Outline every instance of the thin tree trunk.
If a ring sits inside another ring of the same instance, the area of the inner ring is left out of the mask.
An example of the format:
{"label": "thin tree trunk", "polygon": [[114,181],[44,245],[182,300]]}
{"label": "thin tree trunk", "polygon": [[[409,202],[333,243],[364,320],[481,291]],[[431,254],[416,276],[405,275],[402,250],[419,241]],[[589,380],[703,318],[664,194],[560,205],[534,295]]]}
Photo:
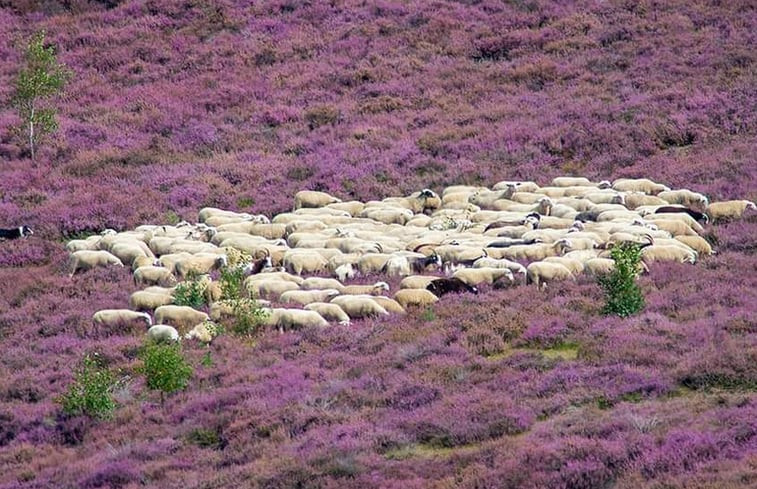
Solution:
{"label": "thin tree trunk", "polygon": [[35,155],[34,140],[34,122],[35,110],[33,105],[31,109],[29,124],[29,142],[31,154],[32,162],[36,163]]}

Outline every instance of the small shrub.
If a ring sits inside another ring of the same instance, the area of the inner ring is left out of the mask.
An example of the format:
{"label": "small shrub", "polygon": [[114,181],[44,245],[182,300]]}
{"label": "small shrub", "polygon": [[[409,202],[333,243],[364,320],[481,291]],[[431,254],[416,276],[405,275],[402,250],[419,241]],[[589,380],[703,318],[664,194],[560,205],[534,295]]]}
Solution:
{"label": "small shrub", "polygon": [[254,299],[245,297],[246,293],[244,282],[246,276],[245,265],[249,264],[252,260],[249,255],[237,250],[231,250],[228,255],[228,264],[220,270],[220,281],[223,299],[231,304],[234,321],[231,325],[230,332],[240,336],[253,336],[257,331],[264,320],[267,314]]}
{"label": "small shrub", "polygon": [[186,362],[179,343],[162,343],[148,342],[143,347],[140,353],[142,365],[138,367],[138,371],[145,375],[147,387],[154,390],[159,390],[161,395],[161,404],[164,403],[165,394],[169,394],[185,388],[194,371]]}
{"label": "small shrub", "polygon": [[304,116],[305,120],[308,124],[308,128],[312,130],[324,125],[333,125],[337,123],[341,116],[340,110],[332,106],[318,106],[306,111]]}
{"label": "small shrub", "polygon": [[102,418],[110,417],[116,406],[112,393],[118,384],[114,374],[100,364],[96,355],[87,355],[76,369],[74,382],[70,385],[66,393],[55,400],[61,404],[64,412],[70,416],[87,415],[91,417]]}
{"label": "small shrub", "polygon": [[639,245],[631,243],[624,243],[612,249],[611,256],[615,263],[614,271],[610,274],[598,278],[598,283],[604,291],[606,302],[603,310],[605,314],[613,314],[623,317],[628,317],[642,310],[644,306],[644,299],[640,288],[636,283],[636,278],[641,270],[641,249]]}
{"label": "small shrub", "polygon": [[187,280],[177,285],[174,294],[174,304],[182,306],[188,306],[197,309],[201,308],[205,303],[205,292],[206,284],[200,280],[196,274],[190,274]]}

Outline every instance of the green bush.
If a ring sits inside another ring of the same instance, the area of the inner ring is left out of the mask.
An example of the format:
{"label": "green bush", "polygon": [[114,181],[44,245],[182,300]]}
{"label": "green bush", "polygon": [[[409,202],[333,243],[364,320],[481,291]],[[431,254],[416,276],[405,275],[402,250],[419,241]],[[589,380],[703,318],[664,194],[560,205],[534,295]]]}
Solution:
{"label": "green bush", "polygon": [[154,390],[159,390],[161,395],[161,404],[164,403],[165,394],[169,394],[185,388],[194,371],[187,363],[184,357],[179,343],[159,343],[148,341],[140,351],[140,358],[143,364],[138,367],[138,371],[145,375],[147,387]]}
{"label": "green bush", "polygon": [[197,274],[190,274],[186,281],[180,283],[176,286],[174,294],[174,304],[182,306],[188,306],[197,309],[201,308],[205,303],[205,289],[207,284],[198,278]]}
{"label": "green bush", "polygon": [[114,389],[118,386],[118,382],[114,374],[99,363],[97,354],[85,356],[81,363],[76,368],[74,381],[68,388],[67,392],[56,398],[56,402],[60,403],[64,412],[70,415],[86,415],[97,418],[106,418],[110,417],[116,406],[113,396]]}
{"label": "green bush", "polygon": [[627,317],[636,313],[644,308],[644,298],[641,290],[635,280],[641,270],[641,248],[638,244],[625,242],[613,248],[611,252],[611,256],[615,263],[613,273],[598,278],[598,282],[605,293],[605,305],[603,310],[604,314],[613,314],[623,317]]}
{"label": "green bush", "polygon": [[222,299],[231,304],[234,321],[230,326],[230,331],[236,335],[245,336],[253,336],[266,318],[267,314],[253,298],[248,298],[244,283],[246,276],[245,266],[253,260],[250,256],[236,250],[231,250],[228,255],[228,264],[220,270],[220,282],[222,293]]}

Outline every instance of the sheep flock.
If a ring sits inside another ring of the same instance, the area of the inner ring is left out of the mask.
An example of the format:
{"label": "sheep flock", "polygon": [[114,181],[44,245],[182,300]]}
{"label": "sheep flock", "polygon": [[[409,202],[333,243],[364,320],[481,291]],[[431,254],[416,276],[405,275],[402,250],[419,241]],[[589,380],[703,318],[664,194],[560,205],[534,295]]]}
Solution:
{"label": "sheep flock", "polygon": [[[711,203],[705,195],[685,189],[674,190],[645,178],[596,182],[580,177],[557,177],[546,187],[530,181],[502,181],[491,188],[461,185],[446,187],[440,195],[427,188],[407,196],[367,202],[345,201],[323,192],[302,190],[295,195],[293,210],[272,217],[212,208],[201,208],[197,223],[181,222],[174,225],[142,225],[127,231],[106,230],[95,236],[66,243],[70,256],[70,275],[99,266],[129,266],[140,289],[131,295],[128,308],[97,311],[92,320],[99,325],[146,321],[148,336],[159,340],[196,339],[209,343],[215,332],[209,320],[217,321],[234,312],[224,301],[213,272],[226,265],[233,248],[255,258],[246,268],[245,289],[267,309],[265,324],[279,329],[349,323],[351,319],[405,313],[408,308],[427,307],[448,293],[477,293],[480,286],[499,288],[524,284],[542,288],[584,275],[597,276],[612,271],[611,248],[625,241],[641,244],[644,269],[661,260],[692,264],[715,251],[703,236],[705,225],[741,217],[757,209],[752,201],[740,200]],[[199,274],[209,312],[173,304],[177,283]],[[397,291],[386,282],[357,283],[384,277],[401,277]]]}

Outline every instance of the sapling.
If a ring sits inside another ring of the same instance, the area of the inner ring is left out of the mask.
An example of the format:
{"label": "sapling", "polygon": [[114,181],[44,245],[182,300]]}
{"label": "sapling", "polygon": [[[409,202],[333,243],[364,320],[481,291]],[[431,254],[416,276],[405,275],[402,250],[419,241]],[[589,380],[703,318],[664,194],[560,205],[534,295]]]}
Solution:
{"label": "sapling", "polygon": [[188,365],[182,352],[180,343],[165,343],[148,341],[143,347],[140,353],[142,365],[138,367],[138,371],[145,375],[147,388],[160,391],[161,405],[164,404],[165,396],[186,387],[193,372],[192,367]]}
{"label": "sapling", "polygon": [[112,395],[119,383],[113,373],[102,366],[97,354],[85,356],[81,363],[75,368],[75,379],[69,386],[66,392],[55,400],[60,403],[64,412],[69,415],[86,415],[97,418],[109,418],[116,406]]}
{"label": "sapling", "polygon": [[610,274],[598,277],[598,282],[605,293],[605,305],[603,310],[605,314],[614,314],[624,318],[637,313],[644,307],[644,300],[642,292],[635,280],[641,271],[641,248],[638,244],[625,242],[613,248],[611,252],[611,257],[614,261],[614,269]]}

